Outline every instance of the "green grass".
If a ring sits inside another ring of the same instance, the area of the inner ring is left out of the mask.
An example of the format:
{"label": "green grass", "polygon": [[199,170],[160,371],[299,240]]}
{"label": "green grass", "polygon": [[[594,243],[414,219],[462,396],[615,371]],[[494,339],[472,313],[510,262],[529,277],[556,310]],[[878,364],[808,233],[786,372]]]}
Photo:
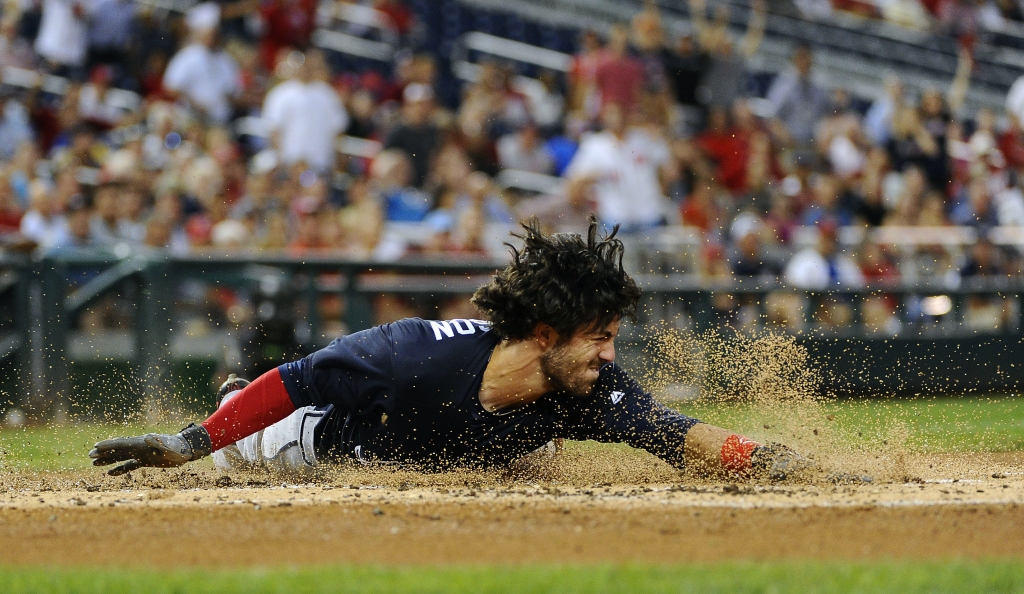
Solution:
{"label": "green grass", "polygon": [[137,435],[152,431],[177,431],[181,426],[152,426],[85,423],[63,425],[0,429],[0,468],[47,471],[84,469],[91,466],[87,453],[97,441],[114,437]]}
{"label": "green grass", "polygon": [[291,569],[193,570],[76,569],[60,568],[0,569],[0,591],[10,594],[47,593],[77,594],[122,593],[171,594],[290,593],[337,592],[362,594],[396,592],[475,594],[504,592],[573,594],[614,592],[685,593],[824,593],[897,592],[901,594],[924,593],[995,593],[1024,592],[1024,562],[991,562],[907,563],[837,563],[803,562],[660,566],[552,566],[417,568],[339,567]]}
{"label": "green grass", "polygon": [[[823,405],[823,411],[833,418],[827,422],[842,433],[856,439],[856,435],[873,436],[897,435],[913,450],[935,453],[946,452],[1013,451],[1024,450],[1024,396],[973,397],[841,400]],[[686,413],[716,425],[742,430],[761,429],[760,416],[765,410],[751,405],[713,405],[684,403],[678,407]]]}

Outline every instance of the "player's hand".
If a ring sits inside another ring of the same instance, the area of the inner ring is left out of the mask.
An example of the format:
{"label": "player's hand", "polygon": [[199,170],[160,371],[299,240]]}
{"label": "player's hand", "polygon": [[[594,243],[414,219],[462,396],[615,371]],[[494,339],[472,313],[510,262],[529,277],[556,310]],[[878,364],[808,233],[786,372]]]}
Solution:
{"label": "player's hand", "polygon": [[780,443],[769,443],[755,448],[751,454],[751,466],[758,475],[774,480],[784,480],[807,472],[815,468],[815,464],[791,448]]}
{"label": "player's hand", "polygon": [[205,428],[193,424],[174,435],[152,433],[141,436],[105,440],[96,444],[89,454],[94,466],[104,466],[121,462],[126,462],[108,471],[111,476],[118,476],[143,467],[157,467],[164,468],[181,466],[187,462],[209,455],[212,450],[210,437]]}

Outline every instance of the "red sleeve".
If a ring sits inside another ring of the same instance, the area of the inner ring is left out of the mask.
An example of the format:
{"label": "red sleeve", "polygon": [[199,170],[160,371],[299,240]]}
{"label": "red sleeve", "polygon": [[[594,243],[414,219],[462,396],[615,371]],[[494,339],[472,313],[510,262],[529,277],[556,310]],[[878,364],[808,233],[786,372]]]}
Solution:
{"label": "red sleeve", "polygon": [[296,409],[285,387],[278,368],[262,375],[225,403],[202,424],[211,437],[212,450],[216,451],[285,418]]}

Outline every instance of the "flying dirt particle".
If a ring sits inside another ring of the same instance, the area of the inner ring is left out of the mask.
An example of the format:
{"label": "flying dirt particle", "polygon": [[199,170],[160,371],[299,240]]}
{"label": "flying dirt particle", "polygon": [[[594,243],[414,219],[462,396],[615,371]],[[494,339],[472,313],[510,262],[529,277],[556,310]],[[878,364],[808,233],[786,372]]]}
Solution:
{"label": "flying dirt particle", "polygon": [[379,507],[375,507],[372,512],[374,516],[381,516],[385,515],[385,512]]}
{"label": "flying dirt particle", "polygon": [[71,503],[77,506],[83,506],[87,505],[86,501],[85,501],[80,498],[76,497],[68,501]]}

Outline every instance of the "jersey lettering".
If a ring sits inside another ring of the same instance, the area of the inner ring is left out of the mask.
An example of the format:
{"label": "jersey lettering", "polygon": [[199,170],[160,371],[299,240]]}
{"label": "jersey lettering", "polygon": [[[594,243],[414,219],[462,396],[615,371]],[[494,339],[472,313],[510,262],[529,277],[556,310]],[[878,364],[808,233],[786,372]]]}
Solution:
{"label": "jersey lettering", "polygon": [[456,319],[445,321],[429,321],[437,341],[441,340],[445,337],[450,338],[454,338],[456,332],[461,335],[470,335],[475,334],[477,330],[484,332],[489,331],[489,323],[483,320],[467,319]]}
{"label": "jersey lettering", "polygon": [[430,321],[430,324],[434,332],[436,340],[438,341],[442,340],[442,333],[450,338],[454,338],[454,332],[449,321]]}
{"label": "jersey lettering", "polygon": [[[459,334],[464,335],[469,335],[475,333],[475,328],[469,320],[456,319],[451,321],[451,324]],[[465,329],[463,329],[462,324],[465,324]]]}

